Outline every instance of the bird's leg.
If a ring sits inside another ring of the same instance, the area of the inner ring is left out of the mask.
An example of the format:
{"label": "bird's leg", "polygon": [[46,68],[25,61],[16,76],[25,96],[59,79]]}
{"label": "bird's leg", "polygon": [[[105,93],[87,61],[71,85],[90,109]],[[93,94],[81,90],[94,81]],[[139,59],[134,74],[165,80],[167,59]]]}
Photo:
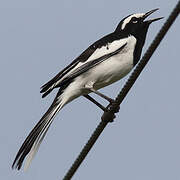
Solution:
{"label": "bird's leg", "polygon": [[115,101],[111,98],[110,98],[107,96],[92,88],[89,90],[96,94],[100,96],[105,99],[111,103],[113,103]]}
{"label": "bird's leg", "polygon": [[[102,117],[102,120],[106,120],[104,119],[106,115],[106,119],[114,119],[116,117],[115,114],[109,113],[111,114],[108,113],[108,112],[111,105],[112,105],[114,104],[109,104],[106,108],[102,105],[89,95],[83,95],[83,96],[99,107],[101,109],[105,112],[104,113]],[[120,106],[118,106],[117,109],[115,109],[114,113],[115,113],[119,112]],[[108,122],[114,122],[112,121],[114,120],[110,121]],[[114,101],[113,103],[115,103]]]}
{"label": "bird's leg", "polygon": [[[105,108],[106,110],[107,112],[111,106],[117,105],[117,103],[114,99],[110,98],[107,96],[92,88],[90,90],[96,94],[100,96],[110,102],[110,104]],[[115,110],[114,108],[114,113],[120,112],[119,111],[120,107],[118,104],[118,106]]]}
{"label": "bird's leg", "polygon": [[96,105],[105,112],[109,110],[102,105],[89,95],[84,95],[85,99],[86,98]]}

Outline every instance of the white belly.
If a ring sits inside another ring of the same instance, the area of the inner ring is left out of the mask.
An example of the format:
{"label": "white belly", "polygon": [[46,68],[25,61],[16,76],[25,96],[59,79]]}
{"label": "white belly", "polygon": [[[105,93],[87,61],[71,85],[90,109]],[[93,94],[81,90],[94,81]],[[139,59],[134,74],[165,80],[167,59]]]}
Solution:
{"label": "white belly", "polygon": [[[111,84],[119,80],[129,73],[133,66],[133,55],[131,55],[132,57],[129,57],[127,58],[127,54],[121,55],[123,54],[119,54],[119,55],[114,56],[107,60],[97,66],[90,72],[91,74],[91,81],[95,82],[94,83],[94,87],[95,89],[99,89]],[[129,56],[129,53],[128,55]]]}

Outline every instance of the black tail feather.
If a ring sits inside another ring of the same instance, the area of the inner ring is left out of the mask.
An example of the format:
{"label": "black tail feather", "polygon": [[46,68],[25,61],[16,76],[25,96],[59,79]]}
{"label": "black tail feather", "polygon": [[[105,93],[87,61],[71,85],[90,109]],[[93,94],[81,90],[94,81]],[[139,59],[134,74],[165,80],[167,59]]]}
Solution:
{"label": "black tail feather", "polygon": [[56,96],[53,102],[47,111],[35,126],[31,131],[23,143],[18,152],[12,165],[12,168],[17,168],[19,170],[21,167],[25,158],[31,150],[32,147],[35,142],[40,134],[42,133],[43,128],[44,128],[48,125],[47,122],[48,118],[52,119],[54,116],[55,115],[49,116],[52,112],[55,107],[57,107],[58,104],[56,103],[59,101],[58,99],[62,92],[61,93],[60,89]]}

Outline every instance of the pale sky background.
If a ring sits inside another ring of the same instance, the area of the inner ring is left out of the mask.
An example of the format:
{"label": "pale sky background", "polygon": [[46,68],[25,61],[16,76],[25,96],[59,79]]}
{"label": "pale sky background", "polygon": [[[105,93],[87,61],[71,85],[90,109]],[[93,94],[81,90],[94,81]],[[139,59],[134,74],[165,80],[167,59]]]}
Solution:
{"label": "pale sky background", "polygon": [[[61,180],[100,121],[102,111],[82,97],[67,105],[57,116],[45,138],[36,156],[27,172],[12,170],[11,166],[17,152],[25,138],[47,109],[54,97],[56,91],[43,100],[39,92],[41,86],[55,75],[75,58],[94,41],[113,31],[121,19],[129,14],[149,11],[155,8],[161,9],[150,17],[166,17],[150,26],[144,50],[148,47],[172,10],[177,1],[151,0],[152,1],[138,0],[134,1],[130,0],[123,1],[117,0],[106,1],[102,0],[43,0],[0,0],[0,76],[1,88],[0,99],[1,115],[0,138],[1,145],[0,152],[0,180],[33,180],[44,179]],[[179,79],[180,75],[179,40],[180,21],[177,19],[128,95],[121,106],[121,110],[114,123],[109,124],[73,178],[73,180],[111,179],[136,180],[180,180],[180,83]],[[126,78],[100,91],[114,98],[125,82]],[[100,102],[106,104],[105,100]]]}

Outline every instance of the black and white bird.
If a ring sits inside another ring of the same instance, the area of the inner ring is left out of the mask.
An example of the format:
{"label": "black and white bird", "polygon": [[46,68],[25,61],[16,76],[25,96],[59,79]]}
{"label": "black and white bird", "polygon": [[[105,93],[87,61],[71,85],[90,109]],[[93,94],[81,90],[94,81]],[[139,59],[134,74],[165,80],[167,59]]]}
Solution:
{"label": "black and white bird", "polygon": [[[88,94],[93,92],[112,103],[114,100],[101,93],[97,90],[113,83],[119,80],[129,73],[138,62],[140,58],[143,46],[145,42],[147,32],[150,24],[155,21],[159,20],[162,18],[157,18],[149,20],[145,20],[147,17],[158,9],[154,9],[146,13],[139,13],[130,15],[121,20],[114,32],[111,33],[105,36],[91,45],[78,57],[70,64],[60,72],[52,79],[44,85],[42,86],[41,93],[43,93],[42,97],[47,96],[54,88],[60,88],[52,104],[47,111],[33,129],[25,140],[18,152],[13,163],[12,167],[20,169],[25,158],[27,155],[27,160],[25,166],[26,169],[32,160],[48,130],[56,114],[68,103],[80,96],[84,96],[85,97],[93,102],[97,102]],[[103,106],[99,105],[104,111]]]}

